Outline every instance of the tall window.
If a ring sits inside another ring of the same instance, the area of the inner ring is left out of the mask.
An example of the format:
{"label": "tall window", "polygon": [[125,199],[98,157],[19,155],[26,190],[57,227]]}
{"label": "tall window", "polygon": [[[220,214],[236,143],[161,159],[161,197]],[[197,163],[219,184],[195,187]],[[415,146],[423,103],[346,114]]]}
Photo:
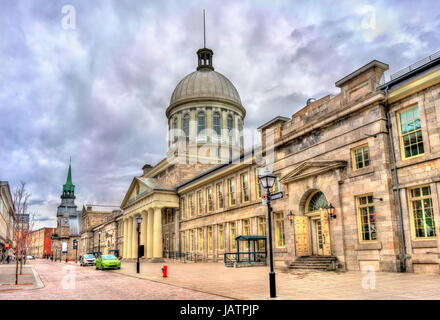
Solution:
{"label": "tall window", "polygon": [[197,121],[197,132],[199,136],[205,128],[206,127],[206,123],[205,114],[203,112],[199,112],[198,114]]}
{"label": "tall window", "polygon": [[218,249],[220,250],[224,250],[224,231],[223,224],[218,224],[217,228],[218,234]]}
{"label": "tall window", "polygon": [[186,219],[187,218],[186,203],[185,198],[181,198],[181,205],[182,219]]}
{"label": "tall window", "polygon": [[173,124],[173,141],[176,141],[178,136],[178,121],[177,117],[174,117]]}
{"label": "tall window", "polygon": [[430,186],[423,186],[421,187],[413,188],[409,190],[410,205],[413,236],[414,239],[422,239],[431,238],[436,236],[434,216]]}
{"label": "tall window", "polygon": [[231,249],[236,249],[236,239],[235,241],[236,235],[236,222],[234,221],[235,222],[230,222],[230,237]]}
{"label": "tall window", "polygon": [[405,159],[424,154],[424,150],[420,119],[418,106],[402,111],[398,113],[400,137],[401,149],[402,154],[402,158]]}
{"label": "tall window", "polygon": [[279,179],[280,178],[276,177],[271,193],[276,193],[282,191],[281,185],[279,181]]}
{"label": "tall window", "polygon": [[209,187],[206,190],[206,197],[207,205],[206,203],[207,211],[207,212],[211,212],[213,209],[212,193],[212,189],[213,188]]}
{"label": "tall window", "polygon": [[241,201],[244,202],[248,202],[249,200],[249,191],[248,174],[246,173],[242,174],[241,173],[240,179],[241,177]]}
{"label": "tall window", "polygon": [[202,252],[203,250],[203,229],[201,228],[196,229],[198,230],[198,252]]}
{"label": "tall window", "polygon": [[228,115],[227,120],[227,126],[228,132],[230,135],[233,128],[233,119],[231,115]]}
{"label": "tall window", "polygon": [[284,224],[284,215],[281,211],[281,213],[276,213],[274,214],[275,228],[275,247],[280,248],[281,248],[285,247],[285,243]]}
{"label": "tall window", "polygon": [[240,146],[243,146],[244,144],[243,127],[242,121],[240,120],[238,120],[238,130],[240,137]]}
{"label": "tall window", "polygon": [[189,230],[189,252],[191,252],[191,254],[194,250],[194,230]]}
{"label": "tall window", "polygon": [[212,252],[213,248],[213,239],[212,226],[208,226],[207,228],[208,238],[208,251],[211,252]]}
{"label": "tall window", "polygon": [[368,144],[360,147],[356,148],[352,151],[352,155],[353,165],[354,170],[356,170],[364,168],[369,167],[370,163],[370,159],[369,150]]}
{"label": "tall window", "polygon": [[190,118],[189,114],[186,114],[183,119],[183,130],[186,137],[189,137],[189,130]]}
{"label": "tall window", "polygon": [[220,114],[217,112],[215,112],[213,116],[213,129],[217,136],[217,140],[216,141],[220,140],[221,134],[221,121]]}
{"label": "tall window", "polygon": [[187,232],[182,232],[181,235],[181,239],[183,246],[183,251],[186,252],[187,252],[187,236],[186,238]]}
{"label": "tall window", "polygon": [[222,209],[224,205],[223,200],[224,202],[223,195],[223,185],[222,183],[218,183],[216,186],[217,200],[217,209]]}
{"label": "tall window", "polygon": [[231,115],[228,115],[227,120],[228,139],[229,149],[229,159],[231,162],[232,158],[232,139],[233,119]]}
{"label": "tall window", "polygon": [[[250,220],[248,219],[244,219],[246,220],[242,220],[242,234],[245,235],[250,235]],[[246,240],[244,243],[244,249],[247,250],[248,250],[248,243]]]}
{"label": "tall window", "polygon": [[366,195],[357,197],[358,222],[360,234],[360,241],[362,242],[373,241],[377,240],[376,222],[375,217],[375,213],[373,201],[373,195]]}
{"label": "tall window", "polygon": [[203,204],[202,199],[203,201],[202,196],[202,192],[200,189],[197,193],[197,214],[200,215],[201,215],[202,211],[202,206]]}
{"label": "tall window", "polygon": [[228,191],[229,205],[232,206],[236,204],[235,189],[235,182],[233,178],[229,179],[228,180]]}
{"label": "tall window", "polygon": [[189,217],[193,217],[194,215],[194,201],[193,197],[194,195],[192,194],[188,196],[189,216]]}
{"label": "tall window", "polygon": [[262,191],[262,186],[259,180],[259,176],[262,172],[262,169],[260,168],[255,168],[255,178],[256,190],[257,198],[260,199],[261,199],[262,194],[263,190]]}

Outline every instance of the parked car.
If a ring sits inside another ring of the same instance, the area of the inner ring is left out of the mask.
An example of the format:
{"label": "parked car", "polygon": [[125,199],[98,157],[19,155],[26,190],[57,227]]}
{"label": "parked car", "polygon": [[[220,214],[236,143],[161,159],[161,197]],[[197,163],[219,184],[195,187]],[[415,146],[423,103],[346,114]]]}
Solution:
{"label": "parked car", "polygon": [[28,260],[31,260],[35,258],[33,257],[35,256],[30,255],[26,256],[27,261]]}
{"label": "parked car", "polygon": [[80,261],[80,265],[82,266],[95,265],[96,260],[94,255],[92,254],[86,254],[82,256],[81,255]]}
{"label": "parked car", "polygon": [[120,269],[121,267],[121,263],[119,259],[115,256],[113,255],[100,255],[96,260],[96,269],[102,269],[100,270],[109,269]]}

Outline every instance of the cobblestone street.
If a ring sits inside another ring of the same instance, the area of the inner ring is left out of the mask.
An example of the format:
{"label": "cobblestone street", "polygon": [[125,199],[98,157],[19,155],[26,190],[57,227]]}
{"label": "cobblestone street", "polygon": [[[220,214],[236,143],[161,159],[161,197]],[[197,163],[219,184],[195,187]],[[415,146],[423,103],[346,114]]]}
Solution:
{"label": "cobblestone street", "polygon": [[[203,299],[226,299],[219,296],[208,294],[151,281],[105,271],[95,270],[94,266],[88,267],[81,267],[78,265],[53,262],[46,260],[36,260],[31,262],[45,287],[38,289],[23,289],[21,285],[19,289],[7,286],[7,291],[2,292],[1,289],[5,286],[0,286],[0,300],[25,299],[46,299],[61,300],[70,299],[75,300],[79,299],[102,300],[157,300],[192,299],[196,300]],[[6,268],[0,268],[0,274],[6,274]],[[25,267],[26,274],[30,273],[30,267]]]}
{"label": "cobblestone street", "polygon": [[[276,267],[277,299],[312,300],[322,299],[327,300],[371,300],[378,299],[382,300],[409,299],[440,299],[440,274],[431,274],[372,272],[351,271],[345,272],[333,272],[302,270],[293,270],[282,266]],[[248,299],[253,300],[268,299],[269,292],[268,267],[234,268],[227,268],[221,263],[194,263],[166,262],[168,269],[168,277],[164,279],[161,275],[162,264],[143,262],[138,276],[135,272],[135,262],[126,261],[122,263],[122,269],[110,272],[126,274],[163,283],[171,284],[189,289],[193,289],[238,299]]]}

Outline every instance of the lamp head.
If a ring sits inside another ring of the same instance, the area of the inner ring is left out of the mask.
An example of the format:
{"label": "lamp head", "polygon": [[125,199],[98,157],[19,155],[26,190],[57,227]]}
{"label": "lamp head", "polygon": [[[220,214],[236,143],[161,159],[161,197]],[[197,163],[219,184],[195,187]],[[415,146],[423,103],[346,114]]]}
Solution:
{"label": "lamp head", "polygon": [[262,175],[259,176],[259,180],[263,187],[263,188],[268,189],[272,189],[273,186],[275,181],[276,177],[268,168],[266,168]]}
{"label": "lamp head", "polygon": [[331,203],[327,206],[327,208],[326,209],[328,214],[331,219],[335,219],[336,217],[335,213],[335,209]]}

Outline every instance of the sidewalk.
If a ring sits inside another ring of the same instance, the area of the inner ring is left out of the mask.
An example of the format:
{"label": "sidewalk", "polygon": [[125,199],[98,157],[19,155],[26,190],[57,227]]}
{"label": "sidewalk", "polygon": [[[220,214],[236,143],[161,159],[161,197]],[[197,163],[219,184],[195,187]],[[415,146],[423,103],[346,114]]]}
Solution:
{"label": "sidewalk", "polygon": [[7,292],[18,290],[25,290],[41,288],[44,286],[33,266],[28,263],[25,265],[23,265],[22,274],[18,276],[18,283],[19,284],[15,285],[15,278],[16,266],[14,262],[9,264],[0,264],[0,293]]}
{"label": "sidewalk", "polygon": [[[355,300],[378,299],[390,300],[395,299],[440,299],[440,274],[389,273],[381,272],[370,274],[355,271],[343,272],[327,272],[289,269],[285,267],[280,267],[275,269],[277,286],[277,299],[305,299],[309,300],[320,299],[344,299]],[[152,263],[142,262],[140,268],[140,274],[136,274],[136,263],[132,261],[122,261],[121,270],[115,270],[110,272],[121,273],[136,277],[173,285],[180,287],[237,299],[268,299],[269,292],[268,267],[228,268],[221,263],[184,263],[176,262]],[[168,277],[163,279],[161,268],[165,263],[168,267]]]}

